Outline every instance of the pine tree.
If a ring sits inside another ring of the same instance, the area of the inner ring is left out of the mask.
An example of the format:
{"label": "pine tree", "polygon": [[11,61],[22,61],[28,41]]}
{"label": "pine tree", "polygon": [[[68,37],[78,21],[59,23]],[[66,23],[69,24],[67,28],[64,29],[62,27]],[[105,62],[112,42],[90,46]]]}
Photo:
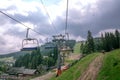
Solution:
{"label": "pine tree", "polygon": [[83,54],[83,49],[84,45],[82,41],[80,47],[81,54],[82,52]]}
{"label": "pine tree", "polygon": [[116,43],[116,48],[120,48],[120,34],[118,30],[115,31]]}
{"label": "pine tree", "polygon": [[88,51],[89,53],[94,52],[94,41],[92,35],[93,34],[89,31],[88,30],[87,42]]}
{"label": "pine tree", "polygon": [[89,54],[90,52],[90,50],[88,46],[87,42],[86,42],[83,47],[83,51],[82,49],[83,54]]}
{"label": "pine tree", "polygon": [[38,65],[39,66],[41,63],[42,65],[42,60],[43,60],[42,56],[39,50],[38,51],[34,51],[30,54],[27,54],[18,58],[15,63],[16,68],[17,67],[21,67],[24,66],[25,68],[29,68],[36,69]]}

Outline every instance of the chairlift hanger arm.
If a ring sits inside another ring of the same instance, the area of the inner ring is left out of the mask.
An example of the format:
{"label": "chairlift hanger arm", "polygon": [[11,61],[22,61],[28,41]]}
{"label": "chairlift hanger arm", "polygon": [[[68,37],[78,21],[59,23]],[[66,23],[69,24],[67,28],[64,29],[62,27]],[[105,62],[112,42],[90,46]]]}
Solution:
{"label": "chairlift hanger arm", "polygon": [[31,28],[27,28],[26,37],[26,39],[30,37],[28,37],[29,33],[29,29]]}

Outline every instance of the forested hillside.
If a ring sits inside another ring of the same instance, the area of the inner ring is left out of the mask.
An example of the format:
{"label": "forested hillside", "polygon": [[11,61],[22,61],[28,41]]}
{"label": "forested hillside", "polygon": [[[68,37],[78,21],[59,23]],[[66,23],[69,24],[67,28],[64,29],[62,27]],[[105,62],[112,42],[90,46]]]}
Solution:
{"label": "forested hillside", "polygon": [[7,54],[0,55],[0,58],[11,57],[18,58],[20,56],[24,55],[31,52],[27,51],[17,51],[19,52],[15,52]]}
{"label": "forested hillside", "polygon": [[120,48],[120,33],[117,29],[114,33],[108,32],[104,33],[106,34],[101,34],[101,37],[97,38],[93,38],[92,34],[89,30],[88,33],[88,34],[86,42],[82,43],[81,44],[81,48],[80,46],[81,52],[81,53],[85,54],[89,54],[93,52],[99,52],[97,51],[102,52],[100,51],[105,52],[106,52],[116,49]]}
{"label": "forested hillside", "polygon": [[20,56],[16,61],[14,66],[17,67],[23,67],[24,66],[26,68],[35,69],[40,66],[50,67],[55,65],[56,64],[57,56],[57,49],[55,48],[53,52],[55,53],[49,55],[45,57],[42,56],[40,50],[34,51],[30,54],[27,54],[23,56]]}

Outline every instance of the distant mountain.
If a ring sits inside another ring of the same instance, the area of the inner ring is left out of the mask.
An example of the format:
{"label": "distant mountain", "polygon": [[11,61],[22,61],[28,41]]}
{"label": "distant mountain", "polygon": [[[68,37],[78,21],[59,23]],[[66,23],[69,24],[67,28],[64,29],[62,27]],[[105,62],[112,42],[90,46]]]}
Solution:
{"label": "distant mountain", "polygon": [[[53,53],[55,48],[56,48],[56,44],[54,42],[50,42],[48,43],[47,43],[41,46],[40,49],[42,56],[47,56]],[[17,52],[10,53],[8,54],[0,55],[0,58],[8,57],[12,57],[17,58],[20,56],[31,53],[33,51],[19,51]],[[68,46],[71,48],[73,48],[76,42],[75,40],[68,40],[66,44]]]}
{"label": "distant mountain", "polygon": [[24,55],[28,53],[32,53],[29,51],[20,51],[11,53],[7,54],[4,54],[0,55],[0,58],[8,57],[12,57],[17,58],[20,56]]}

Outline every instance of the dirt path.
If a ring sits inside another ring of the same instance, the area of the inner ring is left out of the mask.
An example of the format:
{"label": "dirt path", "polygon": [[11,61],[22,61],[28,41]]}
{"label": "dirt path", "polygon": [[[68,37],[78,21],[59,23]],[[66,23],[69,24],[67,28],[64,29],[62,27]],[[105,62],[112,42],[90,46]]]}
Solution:
{"label": "dirt path", "polygon": [[95,58],[96,59],[92,61],[89,66],[86,70],[81,76],[78,80],[96,80],[96,78],[100,68],[102,65],[103,56],[104,56],[102,53],[101,55]]}
{"label": "dirt path", "polygon": [[33,79],[29,79],[32,80],[48,80],[56,73],[54,72],[50,72],[45,75],[38,77],[37,77]]}
{"label": "dirt path", "polygon": [[82,56],[82,54],[77,54],[74,53],[70,54],[70,55],[68,59],[71,60],[79,60]]}

